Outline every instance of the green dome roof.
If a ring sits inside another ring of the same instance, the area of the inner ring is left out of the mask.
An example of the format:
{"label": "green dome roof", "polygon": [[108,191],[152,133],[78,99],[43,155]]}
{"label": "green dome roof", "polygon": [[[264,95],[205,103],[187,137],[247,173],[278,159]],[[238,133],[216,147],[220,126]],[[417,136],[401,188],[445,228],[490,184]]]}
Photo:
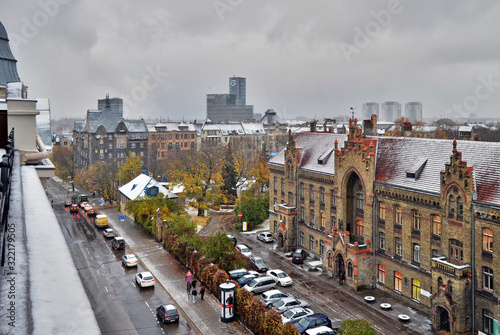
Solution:
{"label": "green dome roof", "polygon": [[14,57],[12,53],[9,45],[9,41],[6,30],[2,23],[0,21],[0,85],[4,85],[10,82],[19,82],[21,81],[18,74],[16,65],[17,61]]}

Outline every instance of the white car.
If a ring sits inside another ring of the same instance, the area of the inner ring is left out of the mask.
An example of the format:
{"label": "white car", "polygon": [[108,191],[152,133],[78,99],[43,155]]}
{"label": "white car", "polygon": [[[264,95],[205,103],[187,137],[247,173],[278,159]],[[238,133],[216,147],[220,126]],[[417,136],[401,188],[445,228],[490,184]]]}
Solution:
{"label": "white car", "polygon": [[293,298],[284,298],[274,302],[271,304],[271,308],[275,309],[280,314],[290,309],[298,307],[301,307],[305,308],[310,306],[310,304],[304,300]]}
{"label": "white car", "polygon": [[124,255],[121,260],[124,266],[129,267],[137,266],[138,262],[138,260],[135,255],[131,254],[126,254],[128,255]]}
{"label": "white car", "polygon": [[262,232],[257,235],[257,239],[263,241],[265,243],[272,242],[270,243],[274,242],[274,238],[272,234],[273,233],[267,232]]}
{"label": "white car", "polygon": [[277,269],[270,269],[272,270],[268,270],[266,274],[276,279],[279,286],[291,286],[293,282],[291,278],[288,275],[288,274],[281,270]]}
{"label": "white car", "polygon": [[139,273],[135,276],[137,284],[142,288],[142,287],[146,287],[153,286],[154,288],[155,280],[151,273],[149,272],[142,272],[140,273]]}
{"label": "white car", "polygon": [[250,250],[246,245],[242,244],[237,244],[236,247],[243,255],[247,257],[251,257],[252,255],[251,251]]}
{"label": "white car", "polygon": [[108,237],[115,237],[116,235],[113,229],[109,228],[103,231],[103,236]]}
{"label": "white car", "polygon": [[283,324],[285,324],[293,322],[302,318],[306,316],[314,314],[314,313],[311,309],[307,308],[297,307],[298,308],[293,308],[286,311],[282,314],[281,315]]}
{"label": "white car", "polygon": [[293,295],[289,293],[283,292],[279,290],[275,289],[264,292],[261,296],[261,300],[267,308],[271,308],[271,304],[276,301],[283,298],[289,298],[287,297],[293,298]]}

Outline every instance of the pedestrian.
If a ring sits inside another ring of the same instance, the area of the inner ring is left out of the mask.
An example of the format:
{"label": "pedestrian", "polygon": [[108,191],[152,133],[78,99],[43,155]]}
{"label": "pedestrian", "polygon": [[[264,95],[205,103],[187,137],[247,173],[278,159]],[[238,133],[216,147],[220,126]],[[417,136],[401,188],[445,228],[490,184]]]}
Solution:
{"label": "pedestrian", "polygon": [[192,290],[193,304],[195,304],[197,295],[198,293],[196,289],[194,289]]}
{"label": "pedestrian", "polygon": [[204,300],[205,287],[203,284],[200,290],[200,296],[201,300]]}
{"label": "pedestrian", "polygon": [[193,279],[191,284],[193,289],[197,289],[196,288],[197,281],[194,279]]}
{"label": "pedestrian", "polygon": [[187,292],[189,293],[191,290],[191,282],[187,281]]}

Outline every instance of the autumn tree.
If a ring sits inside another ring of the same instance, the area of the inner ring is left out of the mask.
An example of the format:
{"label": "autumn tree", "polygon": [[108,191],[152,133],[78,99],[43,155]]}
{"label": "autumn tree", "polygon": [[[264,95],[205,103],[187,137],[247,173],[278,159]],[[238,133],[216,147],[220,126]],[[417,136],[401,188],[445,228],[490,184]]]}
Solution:
{"label": "autumn tree", "polygon": [[54,146],[54,147],[51,153],[51,159],[54,164],[56,168],[55,171],[55,175],[61,179],[65,181],[69,179],[74,180],[75,174],[74,166],[73,161],[73,148],[65,148],[61,146]]}
{"label": "autumn tree", "polygon": [[116,177],[118,169],[114,162],[109,162],[99,161],[87,168],[82,170],[78,170],[75,177],[75,184],[89,190],[99,193],[105,201],[111,203],[116,197],[116,189],[117,181]]}
{"label": "autumn tree", "polygon": [[119,173],[120,185],[123,185],[129,182],[138,176],[142,171],[142,166],[141,162],[140,157],[134,154],[130,151],[125,161],[124,165],[119,168]]}
{"label": "autumn tree", "polygon": [[183,155],[179,155],[179,158],[174,162],[169,170],[171,181],[184,185],[184,190],[179,196],[184,199],[187,198],[192,199],[190,206],[198,209],[198,215],[201,216],[204,210],[209,208],[209,206],[224,203],[226,199],[222,189],[224,181],[222,175],[223,168],[227,153],[226,147],[218,143],[209,143],[205,142],[197,151],[191,151]]}
{"label": "autumn tree", "polygon": [[125,209],[129,212],[133,214],[135,221],[144,226],[147,231],[154,233],[156,228],[155,226],[156,222],[155,218],[160,213],[162,220],[172,219],[172,215],[183,212],[182,211],[181,207],[174,201],[165,197],[163,193],[159,193],[156,197],[148,196],[143,197],[133,200],[127,202]]}

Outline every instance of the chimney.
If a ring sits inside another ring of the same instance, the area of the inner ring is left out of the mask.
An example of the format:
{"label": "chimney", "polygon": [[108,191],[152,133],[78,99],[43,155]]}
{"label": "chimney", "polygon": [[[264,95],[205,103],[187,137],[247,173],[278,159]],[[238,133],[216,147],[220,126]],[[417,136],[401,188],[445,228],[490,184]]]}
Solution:
{"label": "chimney", "polygon": [[310,123],[310,132],[316,132],[316,126],[317,122],[316,120],[312,120]]}

